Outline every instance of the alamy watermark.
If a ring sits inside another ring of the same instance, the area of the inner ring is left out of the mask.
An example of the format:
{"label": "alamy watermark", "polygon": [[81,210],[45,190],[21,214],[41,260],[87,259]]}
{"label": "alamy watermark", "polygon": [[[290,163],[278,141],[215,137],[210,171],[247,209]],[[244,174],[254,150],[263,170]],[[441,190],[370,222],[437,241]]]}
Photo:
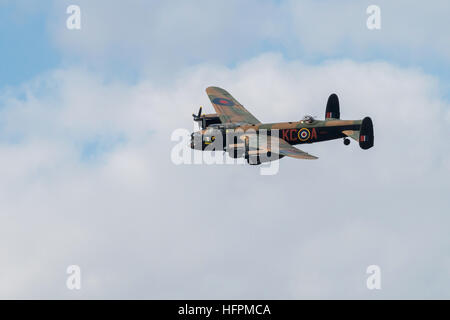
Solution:
{"label": "alamy watermark", "polygon": [[366,272],[366,273],[371,275],[366,279],[366,285],[369,290],[381,290],[381,268],[377,265],[371,265],[367,267]]}
{"label": "alamy watermark", "polygon": [[380,30],[381,28],[381,10],[379,6],[375,5],[371,5],[367,7],[366,12],[369,15],[366,22],[366,25],[369,30]]}
{"label": "alamy watermark", "polygon": [[81,10],[79,6],[77,5],[71,5],[67,7],[66,12],[66,13],[70,15],[67,19],[66,21],[66,25],[67,29],[72,30],[80,30],[81,28]]}
{"label": "alamy watermark", "polygon": [[176,165],[196,165],[200,164],[207,165],[260,165],[260,175],[274,175],[278,173],[279,169],[279,163],[278,159],[283,157],[279,155],[279,130],[265,130],[261,129],[257,131],[251,128],[244,130],[240,128],[234,129],[220,129],[210,128],[190,134],[189,130],[180,128],[173,131],[170,141],[177,142],[171,150],[171,160]]}
{"label": "alamy watermark", "polygon": [[81,288],[81,268],[77,265],[71,265],[67,267],[66,272],[69,276],[68,276],[66,281],[66,285],[69,290],[80,290]]}

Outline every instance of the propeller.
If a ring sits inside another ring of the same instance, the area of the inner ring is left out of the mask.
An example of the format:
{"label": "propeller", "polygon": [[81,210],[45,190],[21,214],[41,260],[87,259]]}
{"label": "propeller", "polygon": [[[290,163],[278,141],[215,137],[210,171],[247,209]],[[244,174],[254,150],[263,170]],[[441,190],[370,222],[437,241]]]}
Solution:
{"label": "propeller", "polygon": [[194,121],[201,121],[202,106],[200,106],[199,110],[197,115],[193,113],[192,115],[194,119]]}
{"label": "propeller", "polygon": [[204,129],[206,128],[206,121],[204,117],[202,117],[202,106],[200,106],[198,113],[199,114],[192,114],[194,121],[199,122],[201,122],[201,128]]}

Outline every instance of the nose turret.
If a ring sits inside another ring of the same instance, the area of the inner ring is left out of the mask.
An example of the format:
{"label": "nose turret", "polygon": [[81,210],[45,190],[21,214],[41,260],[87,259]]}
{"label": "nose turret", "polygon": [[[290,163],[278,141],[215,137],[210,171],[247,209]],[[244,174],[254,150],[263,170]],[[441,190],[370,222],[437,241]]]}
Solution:
{"label": "nose turret", "polygon": [[202,144],[202,136],[201,132],[193,132],[191,135],[191,143],[190,145],[192,149],[196,149],[201,150],[203,149]]}

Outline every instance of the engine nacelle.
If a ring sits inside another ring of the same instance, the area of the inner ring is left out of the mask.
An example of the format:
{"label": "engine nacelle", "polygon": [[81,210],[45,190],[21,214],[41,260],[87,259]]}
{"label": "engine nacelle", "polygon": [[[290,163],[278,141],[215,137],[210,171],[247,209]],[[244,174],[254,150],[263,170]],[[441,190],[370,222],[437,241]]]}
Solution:
{"label": "engine nacelle", "polygon": [[201,123],[202,129],[204,129],[214,124],[219,124],[221,123],[220,116],[219,118],[218,114],[206,114],[201,117],[202,122]]}
{"label": "engine nacelle", "polygon": [[259,165],[263,163],[274,161],[280,159],[284,157],[283,155],[276,154],[272,154],[269,150],[267,153],[246,154],[245,158],[246,158],[248,164],[253,165]]}
{"label": "engine nacelle", "polygon": [[232,148],[234,149],[229,149],[228,152],[229,156],[236,159],[236,158],[240,158],[244,156],[245,151],[244,149],[236,148]]}
{"label": "engine nacelle", "polygon": [[228,153],[230,157],[235,158],[240,158],[244,156],[245,154],[245,147],[244,143],[231,143],[233,144],[229,144],[226,148]]}

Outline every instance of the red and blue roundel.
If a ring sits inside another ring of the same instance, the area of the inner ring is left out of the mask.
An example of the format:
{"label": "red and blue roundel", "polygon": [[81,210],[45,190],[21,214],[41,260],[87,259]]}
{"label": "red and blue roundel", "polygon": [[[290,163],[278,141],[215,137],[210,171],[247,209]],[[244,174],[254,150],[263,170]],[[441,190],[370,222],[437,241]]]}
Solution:
{"label": "red and blue roundel", "polygon": [[224,98],[216,98],[212,100],[213,103],[219,105],[228,106],[232,106],[235,104],[232,101]]}
{"label": "red and blue roundel", "polygon": [[310,137],[310,133],[309,129],[305,128],[303,128],[298,131],[298,137],[300,141],[305,141],[309,139]]}

